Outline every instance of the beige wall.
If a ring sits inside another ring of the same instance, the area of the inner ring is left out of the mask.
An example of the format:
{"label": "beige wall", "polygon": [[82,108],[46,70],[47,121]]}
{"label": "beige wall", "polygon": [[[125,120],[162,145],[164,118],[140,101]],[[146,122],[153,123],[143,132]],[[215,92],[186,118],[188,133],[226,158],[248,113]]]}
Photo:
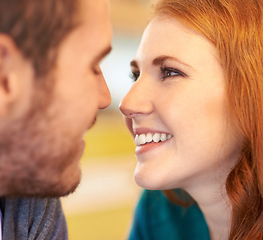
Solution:
{"label": "beige wall", "polygon": [[117,32],[122,32],[125,34],[133,34],[140,35],[143,31],[143,30],[146,26],[150,17],[150,7],[151,1],[147,0],[110,0],[111,6],[111,17],[113,25],[114,31]]}

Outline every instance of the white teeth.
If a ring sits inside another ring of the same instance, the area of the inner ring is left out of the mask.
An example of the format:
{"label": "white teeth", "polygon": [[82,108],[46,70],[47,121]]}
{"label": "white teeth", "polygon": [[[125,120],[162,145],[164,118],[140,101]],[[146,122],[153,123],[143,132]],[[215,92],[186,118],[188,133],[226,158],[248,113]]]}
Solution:
{"label": "white teeth", "polygon": [[153,141],[156,143],[160,141],[160,133],[155,133],[153,137]]}
{"label": "white teeth", "polygon": [[161,136],[160,140],[162,141],[162,142],[166,140],[167,138],[165,133],[162,133]]}
{"label": "white teeth", "polygon": [[157,143],[161,141],[162,142],[166,141],[172,138],[174,136],[171,134],[161,133],[157,133],[151,134],[153,133],[146,133],[148,134],[144,134],[136,135],[135,138],[135,144],[138,146],[143,145],[147,143],[153,142]]}
{"label": "white teeth", "polygon": [[147,133],[146,137],[146,141],[147,143],[152,142],[153,138],[152,133]]}
{"label": "white teeth", "polygon": [[139,146],[140,145],[139,140],[139,136],[137,134],[135,137],[135,142],[136,146]]}
{"label": "white teeth", "polygon": [[138,141],[140,145],[145,143],[145,134],[140,134],[142,135],[139,135]]}

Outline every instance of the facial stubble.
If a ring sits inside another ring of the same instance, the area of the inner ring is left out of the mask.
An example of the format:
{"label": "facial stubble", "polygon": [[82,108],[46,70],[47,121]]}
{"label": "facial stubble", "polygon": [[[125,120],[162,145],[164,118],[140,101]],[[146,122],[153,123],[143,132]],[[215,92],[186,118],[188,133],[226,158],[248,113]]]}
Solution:
{"label": "facial stubble", "polygon": [[56,111],[50,111],[54,102],[52,87],[43,87],[43,84],[36,84],[35,91],[32,97],[31,106],[28,112],[22,118],[13,120],[9,122],[7,127],[0,132],[0,188],[5,196],[19,196],[42,197],[58,197],[67,195],[73,192],[80,182],[80,170],[78,164],[80,156],[80,141],[79,137],[67,131],[67,127],[63,128],[63,123],[59,122],[59,118],[61,109],[56,109]]}

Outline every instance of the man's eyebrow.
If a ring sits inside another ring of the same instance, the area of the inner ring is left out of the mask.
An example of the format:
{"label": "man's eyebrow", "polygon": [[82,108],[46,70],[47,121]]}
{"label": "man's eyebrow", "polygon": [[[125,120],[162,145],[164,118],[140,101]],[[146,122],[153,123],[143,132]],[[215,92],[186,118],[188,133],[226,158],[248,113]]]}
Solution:
{"label": "man's eyebrow", "polygon": [[137,61],[133,60],[130,62],[130,66],[133,67],[138,68],[138,64]]}
{"label": "man's eyebrow", "polygon": [[112,46],[109,46],[106,48],[98,54],[95,58],[94,62],[99,62],[101,60],[111,52],[112,48]]}
{"label": "man's eyebrow", "polygon": [[160,56],[156,58],[152,61],[152,65],[157,66],[159,66],[163,64],[166,60],[170,60],[178,62],[178,63],[183,65],[189,68],[193,68],[191,66],[183,62],[179,59],[178,58],[164,55],[162,56]]}

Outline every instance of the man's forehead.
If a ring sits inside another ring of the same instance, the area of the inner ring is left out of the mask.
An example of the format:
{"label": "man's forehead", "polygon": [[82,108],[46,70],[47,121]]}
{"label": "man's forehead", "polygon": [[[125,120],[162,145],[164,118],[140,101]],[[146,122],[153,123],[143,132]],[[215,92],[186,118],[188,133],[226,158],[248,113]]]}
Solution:
{"label": "man's forehead", "polygon": [[95,63],[99,62],[110,52],[111,48],[112,33],[112,29],[110,21],[108,4],[108,0],[97,0],[99,1],[91,0],[80,0],[80,4],[84,5],[80,6],[79,19],[77,26],[68,36],[68,38],[74,46],[78,50],[80,54],[84,53],[88,53],[89,58],[91,62]]}
{"label": "man's forehead", "polygon": [[108,16],[109,14],[109,1],[107,0],[97,0],[99,1],[93,0],[79,0],[79,10],[80,18],[84,20],[85,19],[91,21],[97,16],[99,15],[102,16]]}
{"label": "man's forehead", "polygon": [[81,11],[81,16],[82,22],[79,23],[82,27],[83,38],[89,39],[88,41],[91,45],[95,44],[103,55],[105,51],[108,52],[111,44],[112,32],[112,27],[110,22],[109,9],[109,0],[80,0],[80,3],[84,6]]}

